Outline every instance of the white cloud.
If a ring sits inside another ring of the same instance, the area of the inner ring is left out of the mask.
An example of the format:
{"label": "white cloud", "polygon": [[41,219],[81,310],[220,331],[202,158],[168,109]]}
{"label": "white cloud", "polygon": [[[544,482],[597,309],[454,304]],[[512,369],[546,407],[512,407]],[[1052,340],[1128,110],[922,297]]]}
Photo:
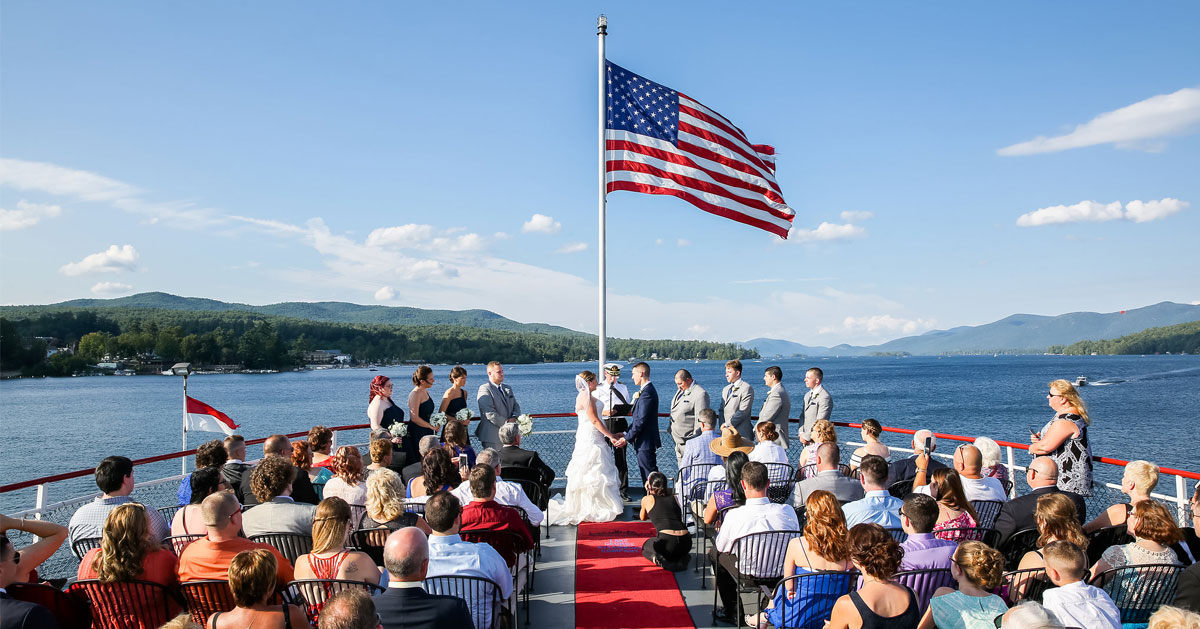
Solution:
{"label": "white cloud", "polygon": [[562,227],[561,223],[546,215],[535,213],[531,218],[522,225],[521,233],[531,233],[554,234],[558,233]]}
{"label": "white cloud", "polygon": [[32,203],[22,199],[17,202],[17,206],[15,210],[0,209],[0,231],[12,231],[34,226],[43,218],[60,216],[62,210],[60,206],[54,205]]}
{"label": "white cloud", "polygon": [[868,220],[874,217],[874,213],[869,211],[844,211],[840,213],[840,218],[847,223],[856,223]]}
{"label": "white cloud", "polygon": [[736,280],[729,281],[732,284],[753,284],[776,283],[783,283],[785,280],[781,278],[760,278],[758,279]]}
{"label": "white cloud", "polygon": [[584,242],[575,242],[571,243],[567,243],[556,249],[554,253],[559,254],[566,254],[582,252],[588,250],[588,244]]}
{"label": "white cloud", "polygon": [[390,286],[383,286],[374,293],[374,300],[383,302],[390,301],[395,298],[396,293]]}
{"label": "white cloud", "polygon": [[133,286],[127,284],[115,282],[100,282],[92,286],[91,291],[94,294],[100,296],[112,296],[124,294],[132,292]]}
{"label": "white cloud", "polygon": [[1146,141],[1188,133],[1200,122],[1200,88],[1185,88],[1170,94],[1161,94],[1116,110],[1100,114],[1088,122],[1079,125],[1069,133],[1051,137],[1039,136],[1031,140],[998,149],[997,154],[1004,156],[1016,156],[1055,152],[1076,148],[1112,143],[1119,148],[1147,148]]}
{"label": "white cloud", "polygon": [[0,160],[0,185],[25,191],[34,190],[61,196],[70,196],[89,201],[111,201],[135,196],[139,194],[139,190],[133,186],[86,171],[76,170],[47,163],[5,158]]}
{"label": "white cloud", "polygon": [[433,237],[433,229],[432,225],[412,224],[397,226],[374,229],[366,239],[367,246],[376,247],[392,246],[413,247],[427,243]]}
{"label": "white cloud", "polygon": [[696,324],[695,325],[689,326],[686,330],[687,333],[696,337],[702,336],[708,332],[711,328],[709,326]]}
{"label": "white cloud", "polygon": [[655,245],[657,246],[661,246],[663,243],[663,239],[661,238],[656,238],[655,241]]}
{"label": "white cloud", "polygon": [[492,237],[496,240],[506,240],[511,239],[511,235],[505,232],[495,232]]}
{"label": "white cloud", "polygon": [[1160,200],[1145,201],[1135,200],[1125,204],[1123,211],[1120,201],[1104,204],[1089,200],[1068,206],[1060,205],[1043,208],[1021,215],[1017,220],[1017,226],[1028,227],[1081,222],[1103,222],[1124,219],[1139,223],[1165,218],[1190,207],[1190,203],[1172,198],[1165,198]]}
{"label": "white cloud", "polygon": [[678,238],[677,241],[677,247],[684,247],[689,246],[692,244],[690,240],[682,238]]}
{"label": "white cloud", "polygon": [[59,271],[64,275],[75,276],[91,273],[127,271],[136,269],[139,255],[135,248],[131,245],[118,246],[112,244],[107,250],[86,256],[83,260],[62,266]]}
{"label": "white cloud", "polygon": [[827,326],[820,329],[819,333],[823,334],[840,332],[847,333],[865,333],[870,335],[889,334],[887,333],[909,335],[931,329],[936,325],[936,321],[932,319],[907,319],[886,315],[873,315],[860,317],[845,317],[839,326]]}
{"label": "white cloud", "polygon": [[796,243],[804,243],[820,241],[833,241],[864,237],[867,233],[863,227],[849,223],[843,224],[838,224],[823,222],[815,229],[804,229],[794,226],[790,231],[788,241]]}

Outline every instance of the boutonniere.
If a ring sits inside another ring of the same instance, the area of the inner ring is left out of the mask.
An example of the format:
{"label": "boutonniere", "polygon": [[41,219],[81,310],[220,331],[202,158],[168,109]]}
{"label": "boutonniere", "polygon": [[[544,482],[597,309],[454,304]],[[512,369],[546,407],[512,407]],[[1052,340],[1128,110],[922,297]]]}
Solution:
{"label": "boutonniere", "polygon": [[639,390],[639,391],[635,393],[632,399],[635,401],[639,398],[641,394],[641,390]]}
{"label": "boutonniere", "polygon": [[740,387],[735,385],[730,393],[735,394],[738,392],[739,388]]}

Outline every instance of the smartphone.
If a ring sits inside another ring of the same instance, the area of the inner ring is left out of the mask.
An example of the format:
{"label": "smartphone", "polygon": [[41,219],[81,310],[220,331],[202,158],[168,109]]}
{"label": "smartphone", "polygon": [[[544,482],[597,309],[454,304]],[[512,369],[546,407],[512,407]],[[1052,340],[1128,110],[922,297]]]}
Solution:
{"label": "smartphone", "polygon": [[933,439],[931,435],[925,438],[924,447],[924,452],[927,454],[931,453]]}
{"label": "smartphone", "polygon": [[1034,436],[1038,435],[1038,432],[1033,427],[1029,427],[1029,431],[1032,436]]}

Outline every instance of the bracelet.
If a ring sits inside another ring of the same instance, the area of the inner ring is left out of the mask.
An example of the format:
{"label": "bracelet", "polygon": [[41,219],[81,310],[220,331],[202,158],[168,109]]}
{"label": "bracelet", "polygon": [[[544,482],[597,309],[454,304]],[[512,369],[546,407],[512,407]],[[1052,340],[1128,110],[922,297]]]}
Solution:
{"label": "bracelet", "polygon": [[926,472],[926,468],[916,468],[916,471],[919,472]]}

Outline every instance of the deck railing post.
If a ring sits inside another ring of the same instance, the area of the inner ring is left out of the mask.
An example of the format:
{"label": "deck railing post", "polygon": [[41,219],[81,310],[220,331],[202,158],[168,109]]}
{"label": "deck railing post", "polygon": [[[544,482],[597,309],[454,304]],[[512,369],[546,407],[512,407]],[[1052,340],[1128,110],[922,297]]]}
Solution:
{"label": "deck railing post", "polygon": [[1010,500],[1016,496],[1017,482],[1015,464],[1014,451],[1012,446],[1006,446],[1007,454],[1007,462],[1009,470],[1009,477],[1012,482],[1011,487],[1008,493]]}
{"label": "deck railing post", "polygon": [[1184,525],[1188,524],[1186,521],[1186,506],[1190,501],[1190,497],[1186,495],[1186,484],[1182,476],[1176,475],[1176,494],[1178,517],[1177,521]]}
{"label": "deck railing post", "polygon": [[42,511],[46,503],[46,484],[42,483],[37,486],[36,493],[36,500],[35,507],[37,511],[35,514],[35,519],[42,519]]}

